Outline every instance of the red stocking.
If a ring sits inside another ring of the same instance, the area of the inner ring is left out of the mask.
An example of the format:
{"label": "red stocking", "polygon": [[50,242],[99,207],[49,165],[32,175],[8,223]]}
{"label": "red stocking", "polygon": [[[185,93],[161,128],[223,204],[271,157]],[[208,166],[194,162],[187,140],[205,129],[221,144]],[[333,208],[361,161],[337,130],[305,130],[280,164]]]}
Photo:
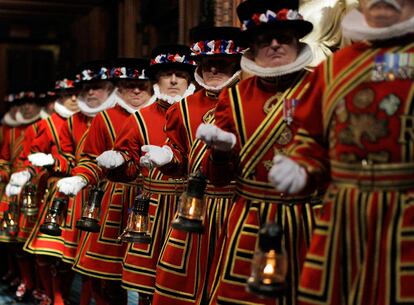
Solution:
{"label": "red stocking", "polygon": [[51,298],[52,296],[52,276],[50,270],[52,264],[52,260],[50,257],[41,255],[36,255],[36,264],[38,269],[38,273],[40,278],[41,284],[46,295]]}
{"label": "red stocking", "polygon": [[84,276],[82,276],[82,285],[80,299],[80,304],[78,305],[89,305],[91,299],[92,293],[91,282],[90,277]]}

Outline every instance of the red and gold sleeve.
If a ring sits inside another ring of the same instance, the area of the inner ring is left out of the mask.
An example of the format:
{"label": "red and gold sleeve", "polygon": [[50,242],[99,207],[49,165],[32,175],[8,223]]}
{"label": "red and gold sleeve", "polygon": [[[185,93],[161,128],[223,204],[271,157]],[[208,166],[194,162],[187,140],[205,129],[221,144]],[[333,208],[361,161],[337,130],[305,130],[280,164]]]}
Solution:
{"label": "red and gold sleeve", "polygon": [[37,169],[31,166],[31,164],[27,158],[30,153],[32,143],[37,136],[38,134],[40,122],[43,122],[43,119],[42,121],[34,123],[29,126],[25,129],[24,134],[23,146],[21,151],[18,157],[18,161],[17,164],[20,164],[19,168],[14,169],[17,171],[20,171],[25,169],[29,170],[32,176],[37,175],[35,174],[39,172],[39,169]]}
{"label": "red and gold sleeve", "polygon": [[99,113],[92,121],[91,125],[88,132],[83,149],[80,160],[76,167],[72,170],[72,174],[80,176],[84,178],[89,184],[94,185],[98,183],[102,178],[104,174],[101,168],[97,165],[96,158],[103,152],[112,148],[113,142],[110,135],[108,133],[107,127],[102,117],[102,113]]}
{"label": "red and gold sleeve", "polygon": [[76,164],[74,153],[76,148],[73,138],[72,131],[73,133],[72,125],[73,121],[71,116],[62,127],[60,130],[59,135],[60,148],[52,147],[52,155],[56,163],[53,166],[53,172],[60,173],[66,175],[70,174],[71,170]]}
{"label": "red and gold sleeve", "polygon": [[287,155],[304,167],[310,175],[310,184],[314,184],[318,181],[323,181],[326,177],[329,166],[326,143],[324,141],[323,111],[322,106],[323,94],[325,86],[324,73],[324,66],[320,65],[312,74],[310,86],[307,95],[302,98],[295,112],[294,121],[297,126],[297,131],[292,142],[287,148]]}
{"label": "red and gold sleeve", "polygon": [[[237,167],[237,160],[238,152],[240,149],[238,142],[231,152],[223,152],[210,148],[203,163],[203,168],[206,176],[214,185],[226,185],[234,179],[235,171]],[[230,103],[229,90],[225,90],[220,96],[216,109],[215,116],[215,125],[223,130],[237,135],[236,127],[234,122],[233,115]]]}
{"label": "red and gold sleeve", "polygon": [[11,141],[11,129],[6,129],[4,133],[3,141],[2,146],[0,152],[0,177],[2,182],[6,182],[9,180],[10,172],[10,161],[11,155],[10,151]]}
{"label": "red and gold sleeve", "polygon": [[171,149],[174,155],[173,160],[167,165],[159,168],[161,172],[169,176],[174,176],[181,177],[186,175],[188,164],[189,142],[186,129],[180,109],[180,103],[176,103],[170,107],[166,114],[166,120],[165,131],[167,138],[166,143]]}
{"label": "red and gold sleeve", "polygon": [[125,161],[124,165],[112,170],[108,171],[108,178],[113,181],[125,182],[135,180],[138,176],[140,171],[139,162],[141,155],[141,147],[145,142],[143,139],[143,132],[138,121],[138,116],[142,116],[138,111],[134,114],[129,116],[126,123],[117,136],[113,149],[121,153]]}

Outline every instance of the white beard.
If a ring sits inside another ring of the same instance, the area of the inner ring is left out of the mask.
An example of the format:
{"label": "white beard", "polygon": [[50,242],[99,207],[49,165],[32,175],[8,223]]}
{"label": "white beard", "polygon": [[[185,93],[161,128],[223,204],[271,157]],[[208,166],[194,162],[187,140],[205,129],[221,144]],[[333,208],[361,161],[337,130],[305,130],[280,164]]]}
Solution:
{"label": "white beard", "polygon": [[78,105],[82,113],[87,116],[92,117],[96,116],[98,113],[110,108],[114,107],[116,103],[116,90],[117,92],[116,88],[103,103],[97,107],[93,108],[89,107],[84,100],[80,99],[78,99]]}
{"label": "white beard", "polygon": [[289,74],[303,70],[311,64],[313,60],[313,54],[311,48],[306,44],[302,44],[303,46],[299,54],[294,62],[281,66],[269,68],[265,68],[258,65],[252,60],[247,57],[250,52],[249,50],[244,53],[241,60],[241,68],[248,73],[259,77],[266,78],[272,78],[281,76]]}
{"label": "white beard", "polygon": [[349,12],[342,20],[342,26],[343,34],[345,37],[355,41],[371,41],[386,40],[403,36],[410,33],[414,33],[414,16],[407,20],[393,25],[388,27],[382,28],[376,28],[370,27],[367,23],[363,14],[359,10],[355,9]]}
{"label": "white beard", "polygon": [[163,94],[160,92],[158,84],[154,84],[153,86],[154,92],[154,96],[159,100],[165,101],[169,104],[171,105],[182,100],[183,99],[193,94],[195,90],[195,86],[191,83],[186,90],[183,95],[170,96],[165,94]]}

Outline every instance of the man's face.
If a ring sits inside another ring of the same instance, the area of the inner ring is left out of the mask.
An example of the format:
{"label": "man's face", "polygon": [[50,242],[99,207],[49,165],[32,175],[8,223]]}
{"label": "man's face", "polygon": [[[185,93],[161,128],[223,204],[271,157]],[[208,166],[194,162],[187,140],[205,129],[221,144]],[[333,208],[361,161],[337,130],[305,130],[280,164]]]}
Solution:
{"label": "man's face", "polygon": [[79,108],[77,100],[77,96],[74,94],[72,95],[63,95],[59,100],[62,104],[64,106],[69,110],[74,112],[78,112],[79,110]]}
{"label": "man's face", "polygon": [[360,0],[361,10],[364,15],[367,22],[369,26],[377,28],[388,27],[394,24],[407,20],[413,16],[414,16],[414,0]]}
{"label": "man's face", "polygon": [[270,30],[256,36],[251,46],[255,63],[264,68],[269,68],[281,66],[294,62],[298,56],[299,50],[299,43],[293,32],[286,30]]}
{"label": "man's face", "polygon": [[120,80],[117,85],[119,94],[124,101],[130,106],[137,109],[146,104],[151,97],[151,85],[150,81],[146,80]]}
{"label": "man's face", "polygon": [[112,83],[108,81],[99,81],[89,84],[84,84],[82,90],[80,94],[85,101],[88,106],[92,108],[96,108],[107,100],[109,96],[112,92],[114,87]]}
{"label": "man's face", "polygon": [[178,95],[181,96],[184,94],[188,87],[189,83],[189,76],[187,72],[178,70],[171,69],[167,71],[163,71],[157,74],[158,83],[161,94],[163,94],[174,97]]}
{"label": "man's face", "polygon": [[24,119],[30,119],[37,115],[40,112],[41,108],[40,106],[34,103],[25,103],[21,106],[20,111]]}
{"label": "man's face", "polygon": [[225,83],[233,74],[238,61],[238,59],[233,57],[229,58],[230,57],[219,56],[221,57],[206,57],[201,60],[201,69],[202,77],[206,85],[213,87],[217,87]]}

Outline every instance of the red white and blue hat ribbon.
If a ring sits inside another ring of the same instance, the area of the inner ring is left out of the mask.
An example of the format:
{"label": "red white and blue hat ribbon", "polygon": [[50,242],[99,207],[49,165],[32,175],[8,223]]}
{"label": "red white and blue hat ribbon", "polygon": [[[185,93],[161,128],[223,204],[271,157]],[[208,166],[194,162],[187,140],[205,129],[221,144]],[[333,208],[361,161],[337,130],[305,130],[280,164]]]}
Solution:
{"label": "red white and blue hat ribbon", "polygon": [[110,77],[110,72],[106,67],[102,67],[99,71],[96,71],[88,69],[84,70],[79,74],[77,76],[77,80],[82,81],[102,80],[108,80]]}
{"label": "red white and blue hat ribbon", "polygon": [[145,75],[145,71],[144,69],[140,71],[139,70],[134,68],[120,67],[115,67],[111,69],[110,74],[111,78],[116,79],[127,79],[125,78],[131,79],[146,80],[149,78]]}
{"label": "red white and blue hat ribbon", "polygon": [[192,56],[221,54],[224,55],[233,55],[242,54],[244,49],[236,46],[233,40],[208,40],[204,41],[200,41],[195,43],[191,46]]}
{"label": "red white and blue hat ribbon", "polygon": [[160,54],[153,59],[151,59],[151,65],[159,64],[178,63],[193,65],[196,65],[196,62],[190,59],[188,56],[184,55],[182,56],[178,54]]}
{"label": "red white and blue hat ribbon", "polygon": [[258,14],[260,13],[253,14],[251,18],[242,22],[242,26],[241,28],[243,32],[254,27],[264,24],[272,23],[277,21],[298,20],[304,20],[303,16],[296,10],[288,9],[283,9],[277,12],[268,10],[264,13]]}

